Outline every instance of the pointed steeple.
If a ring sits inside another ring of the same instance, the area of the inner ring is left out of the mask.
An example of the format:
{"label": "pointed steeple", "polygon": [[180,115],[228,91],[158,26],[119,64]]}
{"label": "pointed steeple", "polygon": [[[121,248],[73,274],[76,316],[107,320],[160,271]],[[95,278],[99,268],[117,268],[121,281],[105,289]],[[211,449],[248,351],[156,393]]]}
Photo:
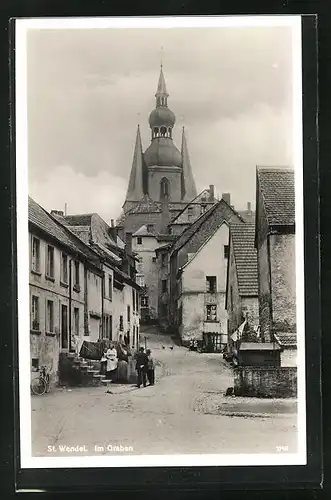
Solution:
{"label": "pointed steeple", "polygon": [[167,92],[165,80],[163,72],[163,68],[162,63],[160,69],[160,74],[158,82],[157,90],[155,95],[156,99],[156,107],[163,106],[167,106],[167,99],[169,95]]}
{"label": "pointed steeple", "polygon": [[129,183],[126,198],[127,201],[137,201],[141,199],[144,193],[143,190],[143,155],[141,138],[139,125],[138,124],[132,165]]}
{"label": "pointed steeple", "polygon": [[184,127],[183,126],[182,133],[182,145],[181,149],[182,161],[182,200],[186,201],[190,201],[197,196],[196,188],[189,157]]}

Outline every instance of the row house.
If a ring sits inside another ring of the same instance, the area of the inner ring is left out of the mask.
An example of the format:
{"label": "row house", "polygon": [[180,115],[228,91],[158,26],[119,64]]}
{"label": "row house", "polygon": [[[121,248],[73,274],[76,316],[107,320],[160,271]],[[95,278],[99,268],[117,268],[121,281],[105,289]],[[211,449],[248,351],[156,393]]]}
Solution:
{"label": "row house", "polygon": [[125,242],[120,238],[118,229],[114,225],[113,219],[110,226],[96,213],[88,214],[68,215],[64,216],[63,212],[52,211],[56,218],[72,232],[78,236],[97,253],[102,260],[104,274],[103,291],[103,307],[104,325],[103,338],[118,340],[120,336],[126,340],[127,344],[134,348],[139,344],[141,287],[136,283],[137,261],[133,254],[131,236],[128,232]]}
{"label": "row house", "polygon": [[191,340],[200,340],[211,349],[219,350],[225,346],[227,341],[227,316],[225,306],[227,266],[229,247],[229,228],[232,223],[245,224],[243,218],[222,198],[193,222],[175,241],[168,251],[169,267],[169,287],[171,291],[169,307],[169,322],[172,328],[180,334],[181,340],[184,345]]}
{"label": "row house", "polygon": [[228,319],[228,328],[227,349],[229,353],[233,353],[238,346],[238,342],[243,340],[250,341],[258,340],[259,336],[259,317],[258,284],[257,253],[255,246],[255,223],[247,222],[244,224],[232,224],[229,237],[229,255],[227,273],[226,298],[226,307]]}
{"label": "row house", "polygon": [[132,343],[137,345],[139,337],[139,287],[129,275],[115,266],[114,262],[91,242],[87,245],[80,237],[59,221],[63,214],[51,215],[29,197],[29,236],[30,258],[29,288],[30,300],[30,343],[31,369],[36,370],[44,364],[49,371],[52,383],[56,383],[59,377],[59,360],[61,356],[80,347],[84,340],[95,341],[104,338],[117,340],[122,331]]}
{"label": "row house", "polygon": [[256,174],[256,225],[255,244],[257,251],[259,287],[259,312],[261,335],[265,342],[277,343],[281,348],[280,360],[281,366],[296,366],[297,333],[296,328],[296,282],[295,233],[295,182],[293,169],[281,168],[268,168],[258,167]]}

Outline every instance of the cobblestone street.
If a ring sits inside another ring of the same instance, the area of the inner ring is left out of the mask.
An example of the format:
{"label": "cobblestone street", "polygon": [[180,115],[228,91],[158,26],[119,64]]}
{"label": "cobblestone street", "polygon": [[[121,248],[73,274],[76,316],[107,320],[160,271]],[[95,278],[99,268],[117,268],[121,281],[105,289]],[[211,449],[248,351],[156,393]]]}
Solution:
{"label": "cobblestone street", "polygon": [[111,447],[132,447],[131,454],[237,453],[277,453],[277,446],[291,453],[296,453],[296,400],[257,400],[249,398],[224,397],[225,390],[234,384],[231,369],[219,354],[199,354],[174,344],[170,336],[160,335],[151,331],[144,334],[156,362],[156,385],[139,389],[131,385],[111,384],[107,387],[59,389],[40,397],[32,397],[32,452],[34,456],[68,456],[68,452],[61,451],[61,446],[86,446],[83,454],[90,455],[112,454]]}

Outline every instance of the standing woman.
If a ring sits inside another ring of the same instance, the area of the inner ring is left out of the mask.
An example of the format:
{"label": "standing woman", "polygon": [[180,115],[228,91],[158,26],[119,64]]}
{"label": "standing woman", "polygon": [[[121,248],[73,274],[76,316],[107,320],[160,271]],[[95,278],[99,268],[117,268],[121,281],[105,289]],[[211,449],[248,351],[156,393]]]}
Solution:
{"label": "standing woman", "polygon": [[107,360],[106,369],[107,374],[107,378],[112,379],[113,379],[115,374],[115,370],[117,369],[118,362],[117,351],[114,344],[112,343],[111,342],[109,349],[106,351],[105,356]]}

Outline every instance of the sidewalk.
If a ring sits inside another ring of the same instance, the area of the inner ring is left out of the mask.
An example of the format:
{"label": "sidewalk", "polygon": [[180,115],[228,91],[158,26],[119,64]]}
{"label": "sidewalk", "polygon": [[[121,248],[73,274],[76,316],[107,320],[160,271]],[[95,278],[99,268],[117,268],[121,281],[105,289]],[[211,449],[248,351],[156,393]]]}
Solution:
{"label": "sidewalk", "polygon": [[292,398],[286,399],[269,399],[229,396],[227,397],[221,394],[213,393],[204,401],[201,401],[202,404],[198,410],[204,413],[236,417],[268,418],[287,417],[293,417],[297,412],[297,399]]}

